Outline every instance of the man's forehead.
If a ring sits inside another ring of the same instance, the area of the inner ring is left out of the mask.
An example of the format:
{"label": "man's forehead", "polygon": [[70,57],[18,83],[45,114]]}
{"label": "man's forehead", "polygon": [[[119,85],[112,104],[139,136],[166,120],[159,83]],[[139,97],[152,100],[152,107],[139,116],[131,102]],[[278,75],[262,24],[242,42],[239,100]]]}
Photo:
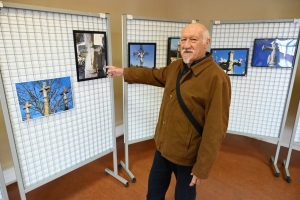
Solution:
{"label": "man's forehead", "polygon": [[197,30],[189,30],[185,31],[182,31],[181,37],[201,37],[201,31]]}
{"label": "man's forehead", "polygon": [[184,37],[190,36],[199,37],[203,34],[200,33],[204,31],[203,30],[201,26],[196,26],[188,25],[190,26],[186,26],[182,31],[181,36],[186,36]]}

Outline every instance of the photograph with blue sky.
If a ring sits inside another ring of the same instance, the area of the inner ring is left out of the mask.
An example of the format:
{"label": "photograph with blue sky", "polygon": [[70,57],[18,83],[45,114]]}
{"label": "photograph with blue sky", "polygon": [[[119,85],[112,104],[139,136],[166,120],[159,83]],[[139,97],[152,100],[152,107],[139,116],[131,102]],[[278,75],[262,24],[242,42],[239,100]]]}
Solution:
{"label": "photograph with blue sky", "polygon": [[167,61],[167,65],[168,65],[172,62],[180,58],[181,58],[181,54],[179,50],[179,53],[178,51],[180,40],[180,38],[178,37],[174,38],[176,37],[172,37],[168,38],[168,44]]}
{"label": "photograph with blue sky", "polygon": [[221,63],[225,63],[224,62],[228,64],[230,59],[229,56],[229,54],[232,50],[233,52],[233,61],[241,61],[240,64],[236,65],[234,65],[234,71],[232,75],[245,75],[247,71],[248,57],[248,55],[249,49],[236,49],[232,48],[234,49],[211,49],[212,56],[215,62],[217,63],[223,68],[221,64]]}
{"label": "photograph with blue sky", "polygon": [[[294,64],[295,55],[297,51],[298,41],[297,39],[280,39],[276,38],[278,39],[255,39],[254,44],[253,52],[252,61],[251,65],[255,67],[292,67]],[[271,53],[274,52],[275,56],[272,61],[271,57]]]}
{"label": "photograph with blue sky", "polygon": [[128,44],[129,60],[129,66],[127,67],[138,67],[151,68],[155,67],[156,61],[156,44],[154,43],[130,43]]}
{"label": "photograph with blue sky", "polygon": [[72,94],[72,90],[70,76],[58,78],[42,80],[27,82],[21,82],[15,84],[16,88],[21,116],[23,121],[38,118],[49,115],[66,111],[74,108]]}

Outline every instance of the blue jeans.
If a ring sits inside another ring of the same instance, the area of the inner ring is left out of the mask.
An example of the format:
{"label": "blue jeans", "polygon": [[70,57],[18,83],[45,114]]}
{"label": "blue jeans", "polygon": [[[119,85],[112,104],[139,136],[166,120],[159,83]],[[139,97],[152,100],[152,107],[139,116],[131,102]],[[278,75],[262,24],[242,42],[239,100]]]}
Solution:
{"label": "blue jeans", "polygon": [[150,171],[148,182],[148,187],[147,200],[165,200],[165,195],[169,186],[171,179],[172,172],[174,172],[176,179],[175,196],[175,200],[196,200],[196,185],[191,187],[189,185],[192,179],[191,173],[193,168],[188,166],[183,166],[175,164],[162,157],[160,151],[156,150],[151,170]]}

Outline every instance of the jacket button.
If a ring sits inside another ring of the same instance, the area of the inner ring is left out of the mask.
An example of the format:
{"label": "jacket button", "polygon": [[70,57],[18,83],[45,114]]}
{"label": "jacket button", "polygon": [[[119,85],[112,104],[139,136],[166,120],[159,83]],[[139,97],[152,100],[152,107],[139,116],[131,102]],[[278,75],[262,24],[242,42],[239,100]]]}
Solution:
{"label": "jacket button", "polygon": [[169,98],[172,98],[172,95],[170,95]]}

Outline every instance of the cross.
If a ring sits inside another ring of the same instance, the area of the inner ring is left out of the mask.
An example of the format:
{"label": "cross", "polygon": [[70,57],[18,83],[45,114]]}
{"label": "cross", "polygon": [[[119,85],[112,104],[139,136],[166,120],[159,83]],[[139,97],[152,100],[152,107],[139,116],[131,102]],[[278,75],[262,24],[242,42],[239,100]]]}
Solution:
{"label": "cross", "polygon": [[143,64],[143,58],[147,55],[149,55],[149,53],[144,51],[143,49],[143,45],[140,45],[140,49],[136,52],[133,52],[133,55],[136,56],[137,55],[138,56],[137,59],[139,58],[140,60],[140,65],[142,68]]}
{"label": "cross", "polygon": [[262,46],[262,50],[271,50],[271,54],[268,57],[267,64],[270,66],[275,66],[276,64],[277,59],[276,58],[276,51],[278,51],[278,49],[275,42],[273,42],[271,47],[264,45]]}
{"label": "cross", "polygon": [[29,108],[33,105],[31,104],[27,101],[26,100],[25,106],[23,108],[24,111],[26,108],[26,120],[29,120],[30,118],[30,113]]}
{"label": "cross", "polygon": [[68,102],[67,95],[65,94],[69,93],[69,89],[68,91],[64,86],[63,90],[64,91],[59,94],[62,95],[64,100],[65,111],[66,110],[68,110]]}
{"label": "cross", "polygon": [[43,92],[44,100],[44,116],[49,115],[49,107],[47,94],[47,90],[51,89],[50,88],[50,86],[45,86],[48,84],[45,82],[43,82],[43,86],[40,90],[40,92]]}
{"label": "cross", "polygon": [[219,63],[219,64],[222,68],[227,74],[234,74],[234,66],[236,65],[240,66],[242,63],[242,59],[236,60],[233,59],[234,51],[230,51],[228,54],[228,58],[227,60],[222,58],[220,58]]}

